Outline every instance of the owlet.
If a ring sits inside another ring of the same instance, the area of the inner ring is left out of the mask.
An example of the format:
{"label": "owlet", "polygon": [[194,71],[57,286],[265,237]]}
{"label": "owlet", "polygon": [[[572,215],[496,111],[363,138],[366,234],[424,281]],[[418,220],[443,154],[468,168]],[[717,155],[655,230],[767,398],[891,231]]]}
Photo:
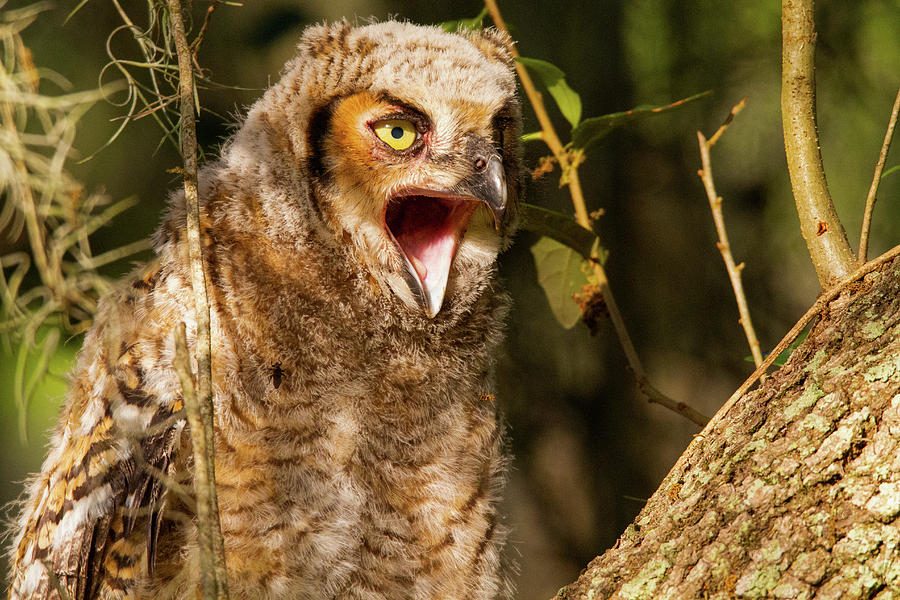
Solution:
{"label": "owlet", "polygon": [[[439,29],[391,21],[355,28],[346,23],[308,28],[281,79],[254,104],[218,159],[200,170],[202,243],[211,305],[217,489],[232,599],[487,599],[508,595],[499,556],[504,536],[496,508],[505,466],[504,446],[490,381],[509,300],[496,282],[496,254],[509,243],[520,186],[519,144],[520,122],[509,37],[492,29],[448,35]],[[135,272],[103,300],[78,359],[74,380],[41,473],[29,481],[12,553],[11,599],[58,598],[62,588],[72,600],[138,598],[171,599],[198,598],[200,573],[191,481],[193,468],[179,382],[172,367],[175,330],[185,322],[192,347],[196,329],[188,265],[183,195],[177,192],[154,240],[157,259]]]}

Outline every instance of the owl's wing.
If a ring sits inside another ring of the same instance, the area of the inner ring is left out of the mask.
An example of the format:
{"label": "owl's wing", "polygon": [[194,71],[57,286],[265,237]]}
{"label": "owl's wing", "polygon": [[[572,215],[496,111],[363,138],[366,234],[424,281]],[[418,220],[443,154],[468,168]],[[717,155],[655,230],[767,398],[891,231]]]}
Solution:
{"label": "owl's wing", "polygon": [[37,491],[17,548],[14,580],[11,589],[11,598],[56,598],[61,587],[71,600],[87,600],[97,598],[102,587],[127,590],[133,583],[146,554],[147,566],[152,566],[162,507],[167,490],[163,478],[169,467],[178,431],[177,427],[169,426],[136,442],[131,442],[117,436],[109,415],[105,415],[86,439],[74,439],[61,451],[53,464],[46,465],[37,483]]}
{"label": "owl's wing", "polygon": [[9,598],[67,598],[77,600],[124,596],[141,575],[152,569],[161,514],[168,489],[170,466],[174,462],[182,427],[180,390],[166,383],[166,393],[160,392],[161,368],[144,375],[148,363],[134,339],[148,330],[137,318],[126,322],[111,308],[112,316],[86,340],[70,396],[41,473],[30,482],[12,557],[13,569]]}

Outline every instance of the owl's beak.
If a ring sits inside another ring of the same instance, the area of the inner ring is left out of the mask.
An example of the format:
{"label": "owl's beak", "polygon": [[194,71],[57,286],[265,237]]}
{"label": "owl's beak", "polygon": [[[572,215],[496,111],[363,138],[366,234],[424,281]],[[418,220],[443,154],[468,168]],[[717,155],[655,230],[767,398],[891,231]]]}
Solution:
{"label": "owl's beak", "polygon": [[491,210],[494,221],[495,229],[499,230],[507,205],[507,189],[504,169],[501,158],[496,154],[487,159],[482,159],[484,166],[458,184],[455,188],[459,194],[471,196],[486,204]]}
{"label": "owl's beak", "polygon": [[400,251],[405,263],[404,277],[410,289],[417,298],[427,316],[432,319],[441,309],[447,286],[450,270],[459,242],[465,233],[472,215],[481,203],[489,208],[493,217],[495,228],[499,230],[507,206],[507,190],[502,162],[499,157],[493,156],[476,165],[474,172],[450,189],[436,188],[417,188],[403,190],[393,196],[386,207],[384,217],[385,227]]}

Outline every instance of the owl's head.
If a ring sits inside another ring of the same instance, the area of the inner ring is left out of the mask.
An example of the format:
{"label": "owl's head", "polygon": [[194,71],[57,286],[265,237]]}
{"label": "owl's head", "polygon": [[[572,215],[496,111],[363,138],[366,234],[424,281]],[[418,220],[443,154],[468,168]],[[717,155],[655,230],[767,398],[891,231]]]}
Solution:
{"label": "owl's head", "polygon": [[520,186],[519,145],[520,121],[509,37],[493,29],[450,35],[437,28],[390,21],[356,28],[346,23],[312,27],[305,32],[296,58],[287,65],[285,75],[252,110],[248,119],[265,122],[269,132],[281,131],[283,152],[291,154],[315,213],[338,243],[352,243],[355,255],[408,306],[433,318],[464,280],[489,278],[498,252],[508,243]]}

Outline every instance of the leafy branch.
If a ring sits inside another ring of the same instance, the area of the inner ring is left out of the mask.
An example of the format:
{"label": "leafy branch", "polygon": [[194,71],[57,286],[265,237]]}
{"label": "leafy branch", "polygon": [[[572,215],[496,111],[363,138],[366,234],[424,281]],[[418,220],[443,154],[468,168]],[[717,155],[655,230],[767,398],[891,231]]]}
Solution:
{"label": "leafy branch", "polygon": [[[566,85],[562,71],[546,62],[520,57],[513,48],[517,73],[541,128],[540,135],[531,135],[531,139],[539,139],[547,145],[561,171],[560,185],[568,188],[575,212],[575,223],[588,231],[592,231],[592,222],[588,212],[577,167],[583,162],[585,149],[592,143],[619,125],[641,114],[653,114],[653,109],[624,112],[620,118],[612,115],[581,121],[581,98]],[[589,276],[587,289],[582,292],[590,296],[599,292],[632,372],[640,390],[649,401],[666,407],[702,426],[709,420],[698,411],[684,403],[669,398],[650,383],[645,369],[638,355],[612,292],[603,263],[603,256],[598,242],[585,263]],[[541,78],[563,114],[573,127],[573,142],[568,145],[563,144],[556,132],[543,101],[529,73],[529,66]],[[509,32],[495,0],[485,0],[485,5],[496,27],[501,30]],[[590,299],[582,302],[584,307],[596,307],[596,302]],[[569,259],[565,264],[572,265]]]}

